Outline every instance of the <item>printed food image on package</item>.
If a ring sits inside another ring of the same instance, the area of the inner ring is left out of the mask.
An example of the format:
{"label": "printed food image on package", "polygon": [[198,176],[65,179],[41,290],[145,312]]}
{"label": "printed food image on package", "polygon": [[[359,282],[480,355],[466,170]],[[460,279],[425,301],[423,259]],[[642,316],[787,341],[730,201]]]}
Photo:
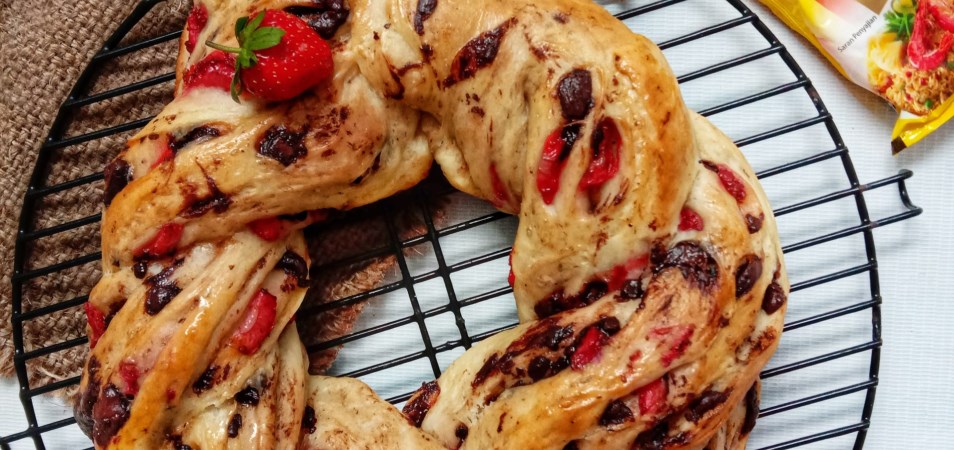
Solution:
{"label": "printed food image on package", "polygon": [[939,2],[922,1],[920,5],[916,5],[913,0],[895,0],[884,14],[886,27],[868,42],[868,79],[877,90],[898,109],[921,115],[929,114],[932,109],[944,102],[954,89],[954,55],[951,51],[954,40],[954,13],[949,5],[943,5]]}
{"label": "printed food image on package", "polygon": [[818,47],[842,74],[861,86],[883,97],[901,113],[892,135],[892,150],[896,153],[920,140],[954,115],[954,8],[954,0],[762,0],[776,15]]}

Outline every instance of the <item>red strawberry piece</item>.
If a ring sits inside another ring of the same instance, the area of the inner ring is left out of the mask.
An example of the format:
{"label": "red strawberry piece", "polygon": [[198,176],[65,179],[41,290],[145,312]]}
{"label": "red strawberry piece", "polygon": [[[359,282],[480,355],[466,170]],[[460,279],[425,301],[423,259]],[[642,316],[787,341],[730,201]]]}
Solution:
{"label": "red strawberry piece", "polygon": [[671,342],[671,346],[667,352],[662,355],[661,360],[664,367],[669,367],[671,363],[683,355],[686,350],[691,343],[691,337],[694,332],[694,325],[680,325],[678,326],[670,326],[657,328],[651,331],[652,335],[662,338],[666,341]]}
{"label": "red strawberry piece", "polygon": [[593,326],[587,330],[571,359],[571,368],[574,370],[579,370],[600,358],[602,350],[610,337],[599,327]]}
{"label": "red strawberry piece", "polygon": [[169,223],[162,225],[154,237],[149,241],[137,249],[134,253],[136,258],[145,258],[149,259],[162,257],[172,253],[175,250],[183,232],[183,225],[175,223]]}
{"label": "red strawberry piece", "polygon": [[230,344],[243,354],[250,355],[258,351],[262,343],[269,335],[274,327],[275,323],[277,304],[277,297],[262,289],[251,299],[243,319],[238,328],[232,336]]}
{"label": "red strawberry piece", "polygon": [[615,291],[621,289],[624,283],[628,280],[636,279],[642,274],[643,270],[647,267],[649,259],[648,255],[644,255],[632,258],[623,264],[614,267],[609,274],[608,287],[610,291]]}
{"label": "red strawberry piece", "polygon": [[490,172],[490,177],[494,196],[492,202],[494,206],[499,208],[506,205],[511,200],[507,189],[500,177],[496,168],[495,163],[491,163],[489,170]]}
{"label": "red strawberry piece", "polygon": [[537,187],[545,204],[549,205],[553,203],[560,186],[560,180],[570,151],[578,138],[581,127],[577,125],[570,125],[556,129],[547,137],[537,170]]}
{"label": "red strawberry piece", "polygon": [[668,388],[664,379],[660,378],[640,388],[636,391],[640,412],[640,414],[647,415],[659,411],[666,400],[668,392]]}
{"label": "red strawberry piece", "polygon": [[183,77],[183,82],[184,90],[188,90],[199,87],[205,87],[218,88],[228,92],[235,73],[235,66],[236,60],[234,55],[221,51],[213,51],[204,58],[187,70]]}
{"label": "red strawberry piece", "polygon": [[722,185],[739,203],[743,202],[746,198],[747,194],[745,185],[733,170],[724,165],[719,165],[718,172],[718,176]]}
{"label": "red strawberry piece", "polygon": [[105,315],[100,311],[90,302],[85,302],[84,307],[90,329],[90,334],[89,338],[90,344],[90,348],[95,348],[98,341],[105,332],[107,327],[106,324]]}
{"label": "red strawberry piece", "polygon": [[236,102],[243,88],[264,101],[281,101],[293,98],[332,76],[333,72],[333,61],[330,47],[309,24],[296,16],[280,10],[265,10],[250,18],[241,18],[236,22],[235,31],[240,47],[228,47],[210,42],[206,44],[216,49],[237,54],[236,61],[237,77],[233,80],[231,90]]}
{"label": "red strawberry piece", "polygon": [[512,269],[513,250],[512,252],[511,250],[508,260],[508,264],[510,268],[508,276],[508,284],[512,287],[514,287],[515,281],[515,275]]}
{"label": "red strawberry piece", "polygon": [[204,5],[196,5],[191,10],[186,23],[186,30],[188,38],[185,45],[188,52],[193,52],[198,41],[198,36],[205,27],[208,20],[208,11]]}
{"label": "red strawberry piece", "polygon": [[142,373],[134,361],[124,360],[119,364],[119,373],[121,378],[125,384],[125,387],[122,392],[127,395],[136,395],[139,391],[139,379]]}
{"label": "red strawberry piece", "polygon": [[708,169],[716,173],[723,187],[740,203],[746,199],[747,194],[745,184],[733,170],[724,164],[717,164],[707,161],[702,161],[703,165]]}
{"label": "red strawberry piece", "polygon": [[704,222],[701,216],[694,210],[684,205],[680,213],[680,222],[678,228],[681,231],[695,230],[702,231],[704,227]]}
{"label": "red strawberry piece", "polygon": [[265,241],[273,242],[281,238],[284,233],[284,225],[282,221],[276,217],[261,219],[251,222],[248,226],[252,232]]}
{"label": "red strawberry piece", "polygon": [[579,184],[579,190],[583,191],[598,188],[615,176],[619,169],[619,153],[622,143],[622,138],[614,120],[610,118],[603,118],[593,132],[592,145],[594,153],[591,161]]}
{"label": "red strawberry piece", "polygon": [[172,140],[171,136],[167,135],[160,141],[159,154],[156,160],[152,165],[151,168],[154,168],[165,162],[174,158],[175,154],[171,144]]}

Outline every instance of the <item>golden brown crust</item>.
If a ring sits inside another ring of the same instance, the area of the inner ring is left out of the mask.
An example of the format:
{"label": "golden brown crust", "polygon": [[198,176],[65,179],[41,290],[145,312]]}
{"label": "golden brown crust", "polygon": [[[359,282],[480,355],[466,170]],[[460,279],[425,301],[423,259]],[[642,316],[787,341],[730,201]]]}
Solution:
{"label": "golden brown crust", "polygon": [[[183,45],[178,62],[176,99],[135,137],[108,170],[107,186],[128,172],[129,184],[119,183],[102,221],[104,276],[89,298],[95,311],[117,311],[85,371],[77,417],[91,429],[97,447],[152,448],[172,443],[211,448],[361,448],[440,445],[450,448],[704,448],[741,448],[746,436],[747,393],[779,340],[788,285],[772,212],[750,166],[727,137],[684,106],[674,77],[659,50],[595,5],[581,0],[497,1],[352,0],[349,18],[333,38],[335,77],[287,103],[264,104],[251,97],[236,105],[221,89],[183,87],[183,74],[209,53],[202,45],[190,54]],[[306,381],[306,358],[290,319],[305,295],[293,268],[309,266],[300,229],[321,215],[286,216],[314,210],[355,208],[412,186],[427,174],[435,160],[453,185],[520,217],[512,261],[520,326],[480,342],[408,402],[409,425],[358,382],[315,378]],[[199,37],[234,44],[232,22],[263,8],[314,5],[302,1],[206,1],[210,21]],[[243,355],[234,336],[263,289],[278,297],[274,323],[259,350]],[[170,257],[143,260],[136,251],[167,227],[183,229],[175,251]],[[284,232],[269,242],[246,230],[251,221],[276,218]],[[269,139],[280,139],[295,151],[285,160],[267,152]],[[350,401],[368,405],[365,411],[333,407]],[[159,156],[172,141],[177,150],[168,162]],[[301,258],[296,267],[284,259],[289,252]]]}

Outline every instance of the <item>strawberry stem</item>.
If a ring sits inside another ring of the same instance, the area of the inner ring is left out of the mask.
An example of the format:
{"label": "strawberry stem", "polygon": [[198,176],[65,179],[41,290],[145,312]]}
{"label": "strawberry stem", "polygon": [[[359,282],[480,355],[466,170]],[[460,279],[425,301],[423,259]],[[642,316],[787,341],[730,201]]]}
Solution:
{"label": "strawberry stem", "polygon": [[234,47],[226,46],[216,43],[210,40],[206,41],[206,45],[215,49],[231,53],[241,53],[242,49],[238,47]]}

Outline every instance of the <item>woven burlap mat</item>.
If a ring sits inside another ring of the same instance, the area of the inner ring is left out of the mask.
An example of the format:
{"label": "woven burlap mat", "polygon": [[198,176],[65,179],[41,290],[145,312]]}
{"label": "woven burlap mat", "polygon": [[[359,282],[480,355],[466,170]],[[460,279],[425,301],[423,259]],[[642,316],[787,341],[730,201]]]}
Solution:
{"label": "woven burlap mat", "polygon": [[[79,0],[64,2],[0,0],[0,144],[0,337],[0,376],[13,375],[13,346],[11,332],[11,276],[13,268],[14,245],[23,197],[40,148],[60,107],[81,72],[110,35],[137,5],[135,1]],[[171,81],[74,110],[65,124],[64,135],[73,136],[156,114],[171,98]],[[101,92],[173,71],[177,41],[169,42],[98,64],[90,81],[89,93]],[[42,183],[49,186],[98,172],[136,130],[53,151]],[[394,257],[369,260],[328,271],[315,279],[306,306],[344,297],[369,289],[394,277]],[[22,295],[24,312],[86,294],[100,276],[98,260],[24,282]],[[327,238],[313,236],[310,246],[317,265],[386,242],[386,230],[372,220],[365,223],[345,223],[326,227]],[[24,251],[26,271],[99,250],[99,223],[29,242]],[[101,183],[95,183],[45,197],[34,206],[32,229],[40,229],[95,214],[100,210]],[[24,348],[29,351],[85,335],[85,319],[79,306],[24,322]],[[78,375],[87,350],[84,345],[26,361],[31,388]],[[179,28],[192,3],[185,0],[171,0],[157,4],[120,43],[132,43]],[[362,307],[360,303],[299,319],[306,344],[312,344],[348,333]],[[327,349],[312,354],[312,370],[317,373],[330,365],[338,349]],[[402,236],[420,233],[424,223],[410,216],[396,219]]]}

